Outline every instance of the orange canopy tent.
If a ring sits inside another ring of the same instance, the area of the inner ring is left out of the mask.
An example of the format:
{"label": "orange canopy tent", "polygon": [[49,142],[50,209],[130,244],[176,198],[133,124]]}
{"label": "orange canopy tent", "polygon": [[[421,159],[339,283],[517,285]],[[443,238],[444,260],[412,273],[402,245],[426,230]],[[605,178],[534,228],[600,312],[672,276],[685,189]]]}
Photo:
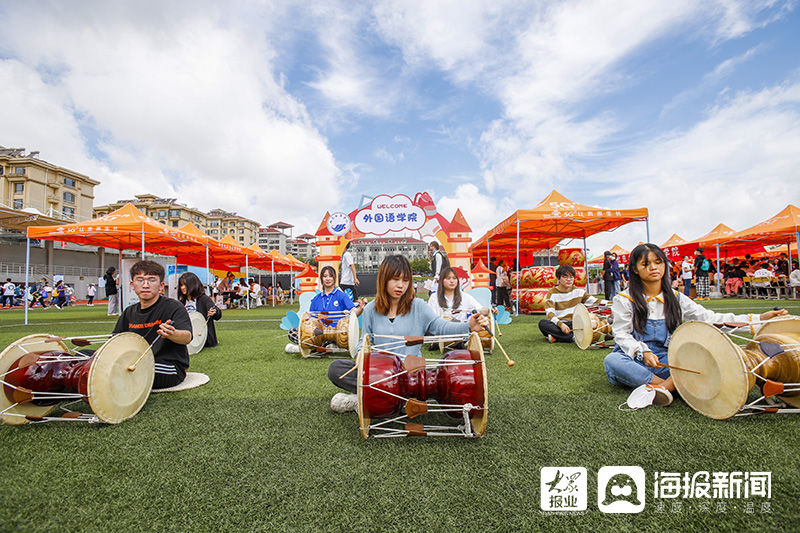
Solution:
{"label": "orange canopy tent", "polygon": [[[630,252],[615,244],[609,251],[616,254],[618,258],[618,262],[621,264],[628,264],[629,260],[629,256]],[[603,264],[604,260],[604,255],[600,255],[588,261],[589,264]]]}
{"label": "orange canopy tent", "polygon": [[[781,244],[789,245],[792,239],[800,247],[800,208],[790,204],[774,216],[756,225],[729,236],[726,244],[733,245],[758,243],[758,245]],[[798,260],[800,263],[800,249],[798,249]]]}
{"label": "orange canopy tent", "polygon": [[708,233],[690,241],[687,241],[677,246],[677,250],[670,250],[667,255],[673,261],[678,261],[685,255],[691,258],[698,247],[704,249],[704,255],[710,259],[716,259],[723,256],[729,257],[763,252],[763,246],[753,243],[741,243],[737,245],[730,245],[725,242],[737,232],[724,224],[719,224]]}
{"label": "orange canopy tent", "polygon": [[[518,210],[487,232],[470,247],[473,256],[489,257],[493,255],[519,255],[519,250],[533,251],[551,248],[564,239],[585,238],[600,232],[613,230],[620,226],[633,222],[642,221],[648,222],[648,212],[647,208],[618,210],[605,209],[576,203],[554,190],[532,210]],[[649,224],[647,231],[649,239]]]}
{"label": "orange canopy tent", "polygon": [[143,253],[148,250],[152,253],[174,255],[172,252],[178,249],[201,249],[205,244],[203,238],[186,233],[176,228],[169,227],[147,216],[133,205],[129,203],[115,211],[98,218],[83,222],[50,226],[28,227],[27,238],[49,240],[57,240],[121,250],[126,249],[141,249]]}

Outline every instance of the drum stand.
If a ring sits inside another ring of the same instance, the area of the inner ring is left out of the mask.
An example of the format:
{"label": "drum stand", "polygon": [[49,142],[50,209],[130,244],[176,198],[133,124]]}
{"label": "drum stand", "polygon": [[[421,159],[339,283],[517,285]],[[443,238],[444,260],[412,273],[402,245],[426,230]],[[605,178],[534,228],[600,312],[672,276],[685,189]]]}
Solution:
{"label": "drum stand", "polygon": [[[370,345],[368,338],[363,342],[362,349],[397,356],[403,360],[403,370],[369,383],[362,383],[359,375],[359,400],[364,389],[370,389],[380,393],[403,401],[405,413],[375,422],[362,416],[360,410],[361,432],[363,437],[384,438],[418,436],[451,436],[477,438],[483,435],[488,407],[485,399],[483,407],[470,404],[450,404],[419,400],[402,396],[378,387],[382,383],[395,380],[412,372],[431,370],[449,366],[482,366],[475,371],[483,372],[485,385],[485,362],[483,358],[483,348],[477,335],[462,334],[418,337],[411,337],[380,335],[372,335],[388,341],[380,344]],[[391,350],[399,347],[429,343],[463,342],[468,340],[468,350],[480,353],[480,359],[427,359],[417,356],[397,353]],[[413,422],[414,417],[428,413],[439,413],[453,415],[460,413],[463,423],[454,426],[440,425],[426,425]],[[480,428],[475,427],[472,417],[477,417]],[[358,366],[360,371],[362,353],[360,353]],[[484,389],[484,399],[488,392]]]}
{"label": "drum stand", "polygon": [[[79,421],[93,423],[102,422],[95,414],[87,414],[74,411],[64,408],[70,405],[81,402],[85,399],[85,395],[78,393],[66,393],[47,391],[43,392],[24,389],[8,382],[4,378],[8,375],[24,365],[24,363],[19,366],[0,374],[0,386],[30,396],[25,401],[13,403],[0,411],[0,416],[19,417],[27,422],[36,423],[55,421]],[[78,353],[76,348],[69,348],[62,341],[70,341],[76,346],[81,347],[104,342],[109,339],[112,335],[97,335],[85,337],[64,337],[48,336],[45,340],[38,339],[27,342],[19,342],[14,345],[24,354],[31,354],[27,347],[35,345],[40,346],[44,343],[54,343],[54,349],[75,353],[68,355],[61,353],[54,355],[41,354],[33,362],[41,364],[52,363],[83,362],[88,360],[91,356]],[[13,412],[17,407],[25,403],[42,402],[60,402],[67,400],[75,400],[58,406],[64,413],[60,416],[31,416]]]}

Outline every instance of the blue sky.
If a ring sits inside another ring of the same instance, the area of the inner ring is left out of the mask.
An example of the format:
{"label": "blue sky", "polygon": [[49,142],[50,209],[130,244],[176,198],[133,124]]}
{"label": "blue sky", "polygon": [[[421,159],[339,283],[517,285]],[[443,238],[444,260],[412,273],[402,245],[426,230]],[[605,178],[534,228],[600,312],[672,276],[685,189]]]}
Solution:
{"label": "blue sky", "polygon": [[[313,232],[326,210],[352,210],[363,195],[430,192],[446,216],[461,208],[477,236],[518,208],[532,207],[554,187],[578,202],[606,207],[648,207],[651,213],[651,240],[660,244],[674,232],[688,239],[705,233],[721,221],[738,230],[767,218],[790,203],[800,203],[800,12],[796,1],[769,0],[525,2],[506,0],[465,2],[449,1],[415,2],[154,2],[0,2],[0,82],[4,88],[4,116],[0,129],[0,145],[40,150],[42,158],[100,179],[95,202],[104,203],[146,192],[172,197],[203,210],[224,207],[267,224],[280,219],[297,225],[296,233]],[[589,239],[593,255],[616,243],[627,247],[645,238],[643,225],[637,224]]]}

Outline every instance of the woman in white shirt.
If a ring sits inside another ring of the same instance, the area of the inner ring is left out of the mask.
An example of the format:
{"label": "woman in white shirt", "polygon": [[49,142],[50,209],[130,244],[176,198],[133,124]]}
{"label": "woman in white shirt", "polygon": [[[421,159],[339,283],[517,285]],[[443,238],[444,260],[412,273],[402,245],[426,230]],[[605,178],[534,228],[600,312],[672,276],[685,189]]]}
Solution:
{"label": "woman in white shirt", "polygon": [[428,303],[439,316],[459,322],[467,322],[471,314],[481,309],[481,306],[474,297],[466,293],[462,293],[460,289],[460,282],[455,270],[449,267],[445,267],[440,273],[438,289],[435,293],[431,294]]}
{"label": "woman in white shirt", "polygon": [[663,365],[668,364],[668,346],[672,333],[685,320],[696,320],[711,323],[764,321],[785,314],[785,310],[773,310],[759,315],[736,315],[732,313],[716,313],[701,306],[683,294],[673,291],[666,266],[668,261],[663,251],[657,245],[647,243],[636,246],[630,256],[630,287],[616,296],[613,301],[613,331],[616,344],[614,350],[604,359],[604,366],[609,381],[614,385],[634,388],[646,384],[654,388],[656,393],[654,402],[659,405],[668,405],[673,401],[671,392],[675,390],[668,368]]}

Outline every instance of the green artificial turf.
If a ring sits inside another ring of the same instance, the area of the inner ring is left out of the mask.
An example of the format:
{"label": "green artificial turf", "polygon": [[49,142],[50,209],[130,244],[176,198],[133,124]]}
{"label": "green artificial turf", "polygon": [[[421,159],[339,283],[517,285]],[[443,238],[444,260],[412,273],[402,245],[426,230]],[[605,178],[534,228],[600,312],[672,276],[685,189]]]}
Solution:
{"label": "green artificial turf", "polygon": [[[217,328],[220,345],[192,357],[191,370],[208,374],[211,383],[190,391],[153,395],[139,414],[118,426],[58,423],[0,427],[3,454],[0,526],[1,531],[545,531],[633,530],[650,531],[797,531],[800,527],[798,460],[800,417],[790,415],[758,416],[716,421],[703,417],[680,401],[667,408],[652,407],[634,413],[617,410],[629,392],[608,384],[601,363],[608,350],[579,351],[574,345],[546,343],[535,326],[541,316],[521,316],[502,328],[501,342],[517,365],[509,368],[499,350],[488,356],[489,414],[487,433],[482,439],[443,438],[361,439],[355,414],[336,415],[327,406],[336,390],[325,377],[329,360],[306,360],[283,351],[287,338],[278,323],[290,306],[243,311],[226,311]],[[651,481],[656,471],[772,471],[772,495],[769,512],[762,512],[762,499],[752,498],[754,513],[745,510],[745,500],[728,500],[724,513],[687,498],[678,510],[669,499],[661,512],[654,501]],[[21,326],[22,312],[0,310],[0,348],[27,334],[85,335],[111,332],[113,321],[102,306],[30,311],[30,326]],[[632,515],[602,514],[597,507],[597,470],[606,465],[639,465],[648,474],[645,512]],[[540,468],[544,466],[584,466],[588,472],[588,511],[555,515],[540,511]],[[704,303],[713,309],[763,311],[775,305],[774,301],[723,300]],[[800,315],[800,302],[781,302],[794,314]]]}

